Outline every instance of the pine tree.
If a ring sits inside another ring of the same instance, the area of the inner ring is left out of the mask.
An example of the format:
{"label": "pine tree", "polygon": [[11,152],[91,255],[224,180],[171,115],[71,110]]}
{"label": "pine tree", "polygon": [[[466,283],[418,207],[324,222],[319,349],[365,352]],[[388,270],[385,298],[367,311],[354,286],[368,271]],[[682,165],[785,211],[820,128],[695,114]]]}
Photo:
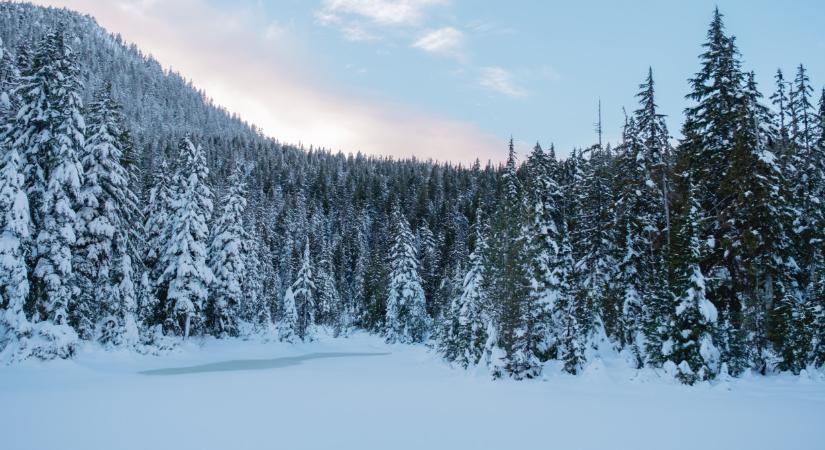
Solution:
{"label": "pine tree", "polygon": [[33,267],[33,284],[30,293],[35,306],[33,321],[40,322],[38,332],[42,338],[40,348],[35,351],[36,356],[43,358],[64,357],[73,355],[78,335],[69,324],[69,312],[72,299],[73,259],[73,248],[76,242],[76,209],[83,180],[83,169],[78,158],[84,147],[85,125],[82,112],[80,70],[73,52],[62,29],[57,29],[46,36],[39,46],[30,65],[22,76],[16,92],[21,103],[12,123],[9,145],[24,158],[24,174],[31,211],[32,227],[36,234],[35,243],[31,256]]}
{"label": "pine tree", "polygon": [[134,227],[134,223],[141,223],[137,198],[130,185],[134,179],[122,164],[124,151],[130,144],[121,140],[124,136],[123,118],[119,107],[111,97],[111,86],[108,85],[99,91],[89,109],[87,130],[89,134],[82,158],[85,177],[80,193],[80,207],[78,213],[78,237],[76,245],[75,262],[77,281],[80,291],[74,307],[75,324],[81,336],[88,339],[94,336],[106,345],[135,345],[139,340],[136,317],[137,301],[135,264],[140,262],[138,244],[139,236]]}
{"label": "pine tree", "polygon": [[396,343],[415,343],[424,342],[429,336],[430,320],[426,310],[426,301],[419,270],[419,263],[414,243],[414,239],[408,221],[396,204],[392,214],[393,242],[389,252],[389,266],[390,271],[387,292],[385,324],[387,342]]}
{"label": "pine tree", "polygon": [[720,355],[713,338],[718,317],[717,308],[706,298],[706,279],[700,267],[703,249],[699,238],[702,219],[699,206],[692,183],[689,182],[689,202],[681,219],[678,247],[674,249],[674,259],[678,261],[677,278],[674,294],[677,303],[673,313],[675,318],[672,331],[672,337],[665,347],[670,347],[666,353],[676,366],[676,377],[685,384],[693,384],[697,381],[713,378],[718,372]]}
{"label": "pine tree", "polygon": [[822,231],[825,227],[825,214],[821,206],[821,196],[825,189],[825,152],[817,148],[816,125],[816,112],[812,103],[813,91],[805,68],[800,64],[790,92],[789,106],[792,159],[795,169],[791,175],[794,176],[794,202],[796,206],[794,228],[797,234],[797,262],[801,269],[800,283],[807,296],[811,295],[816,273],[825,262],[825,252]]}
{"label": "pine tree", "polygon": [[158,324],[163,322],[163,317],[160,316],[158,296],[159,290],[159,281],[164,269],[160,262],[161,256],[168,247],[171,234],[170,224],[172,209],[172,195],[168,164],[163,159],[154,171],[154,177],[146,199],[144,214],[145,220],[143,227],[146,242],[143,263],[146,271],[143,301],[141,302],[139,316],[142,321],[148,324]]}
{"label": "pine tree", "polygon": [[778,140],[777,145],[780,149],[780,156],[785,157],[790,140],[790,134],[788,126],[791,122],[790,117],[790,102],[787,94],[788,84],[785,80],[782,70],[778,68],[774,78],[776,84],[775,91],[770,98],[772,104],[775,108],[776,114],[774,115],[775,121],[773,125]]}
{"label": "pine tree", "polygon": [[249,281],[250,271],[247,262],[250,257],[250,237],[246,229],[243,216],[247,207],[245,175],[242,165],[238,164],[228,180],[226,193],[221,200],[222,212],[214,227],[214,234],[210,247],[210,268],[215,277],[209,303],[205,312],[207,328],[216,336],[236,336],[238,332],[238,315],[244,296],[244,285]]}
{"label": "pine tree", "polygon": [[28,200],[24,187],[21,158],[15,148],[6,148],[0,139],[0,153],[4,154],[0,166],[0,360],[21,360],[28,357],[28,339],[31,335],[31,325],[24,310],[27,297],[29,293],[28,267],[25,257],[31,243],[31,229]]}
{"label": "pine tree", "polygon": [[334,265],[331,253],[331,246],[325,241],[322,247],[320,258],[315,273],[315,284],[317,288],[317,311],[318,323],[332,326],[334,333],[338,334],[348,325],[343,308],[342,300],[337,288],[334,276]]}
{"label": "pine tree", "polygon": [[615,257],[616,253],[615,212],[612,207],[613,193],[611,182],[612,167],[609,147],[604,149],[597,145],[589,149],[590,156],[587,160],[579,156],[573,176],[572,194],[574,198],[570,205],[571,212],[575,217],[570,228],[573,256],[576,267],[573,272],[575,281],[571,282],[578,303],[578,322],[581,342],[588,353],[597,352],[605,344],[606,336],[605,319],[608,306],[615,301],[612,288],[616,275],[617,262]]}
{"label": "pine tree", "polygon": [[215,278],[207,263],[207,241],[209,234],[207,222],[212,213],[211,191],[207,183],[209,170],[206,165],[205,155],[201,146],[195,146],[189,138],[185,137],[179,143],[179,161],[174,181],[169,229],[169,240],[159,262],[162,271],[158,281],[159,315],[166,330],[171,333],[185,338],[191,335],[200,333],[203,320],[203,307],[208,295],[208,288]]}
{"label": "pine tree", "polygon": [[452,361],[464,368],[476,365],[482,360],[485,344],[487,340],[487,324],[489,320],[489,301],[483,290],[484,280],[486,269],[486,259],[487,245],[485,239],[485,227],[479,211],[475,224],[476,231],[475,248],[470,256],[469,268],[463,280],[460,294],[454,297],[450,307],[450,314],[447,331],[444,336],[444,340],[440,345],[441,352],[445,359]]}
{"label": "pine tree", "polygon": [[487,258],[489,265],[483,288],[493,303],[491,323],[497,330],[487,334],[496,338],[487,353],[501,355],[494,359],[494,366],[490,368],[494,378],[507,375],[517,379],[537,377],[542,369],[534,352],[535,348],[532,336],[532,322],[529,309],[530,297],[530,285],[528,281],[527,241],[524,226],[525,209],[522,197],[522,186],[518,178],[514,146],[511,138],[507,163],[501,176],[501,199],[493,216]]}
{"label": "pine tree", "polygon": [[[815,279],[813,290],[813,295],[808,299],[811,321],[811,344],[810,361],[817,367],[825,366],[825,265],[821,265]],[[820,155],[825,155],[825,88],[823,88],[819,102],[817,148]]]}
{"label": "pine tree", "polygon": [[0,39],[0,123],[5,123],[8,115],[13,111],[16,106],[13,100],[15,96],[13,92],[19,82],[20,72],[12,54],[4,45],[2,39]]}
{"label": "pine tree", "polygon": [[564,370],[571,374],[578,374],[585,361],[586,340],[583,323],[588,319],[587,301],[581,297],[581,291],[576,288],[576,283],[581,275],[576,272],[579,270],[575,263],[569,234],[565,228],[562,232],[562,240],[559,252],[559,271],[557,275],[560,283],[559,296],[553,306],[553,321],[556,331],[556,358],[563,362]]}
{"label": "pine tree", "polygon": [[440,266],[440,257],[441,253],[438,242],[429,225],[425,219],[416,229],[416,246],[421,266],[420,270],[425,296],[429,300],[428,305],[428,313],[435,318],[438,312],[434,301],[441,279]]}
{"label": "pine tree", "polygon": [[312,339],[313,331],[315,324],[315,309],[316,287],[313,278],[313,270],[310,255],[309,241],[307,241],[304,249],[300,267],[295,281],[288,290],[288,294],[285,298],[285,322],[287,326],[293,326],[294,336],[303,341]]}
{"label": "pine tree", "polygon": [[622,256],[617,281],[622,298],[622,343],[630,348],[638,367],[647,362],[657,366],[663,362],[661,344],[666,338],[667,318],[666,309],[668,304],[666,279],[663,263],[670,239],[670,209],[669,205],[670,187],[668,134],[663,115],[658,113],[654,98],[654,83],[650,69],[647,78],[640,86],[640,107],[626,123],[623,142],[617,157],[617,232],[617,238]]}
{"label": "pine tree", "polygon": [[[795,265],[791,260],[791,241],[786,230],[791,226],[792,218],[788,213],[787,202],[783,194],[783,180],[778,158],[771,145],[775,141],[771,128],[772,119],[767,108],[760,103],[760,96],[752,73],[747,76],[739,111],[740,120],[736,132],[736,137],[730,158],[730,170],[721,184],[721,191],[730,198],[730,203],[718,213],[726,226],[721,235],[723,245],[741,270],[734,284],[741,306],[741,319],[736,319],[737,310],[729,306],[732,322],[739,327],[731,337],[738,339],[740,331],[749,340],[750,358],[740,354],[723,355],[731,375],[738,375],[744,368],[746,359],[750,359],[750,365],[764,374],[771,358],[766,319],[768,304],[796,304],[799,295],[795,280]],[[744,343],[732,343],[728,348],[744,348]]]}
{"label": "pine tree", "polygon": [[298,326],[298,314],[294,292],[291,287],[288,287],[283,297],[282,312],[281,319],[278,326],[279,338],[281,341],[293,343],[298,337],[297,332]]}
{"label": "pine tree", "polygon": [[526,313],[532,317],[530,329],[533,351],[540,359],[549,359],[555,340],[552,318],[552,311],[557,300],[561,294],[561,263],[559,259],[562,237],[560,231],[563,222],[562,211],[563,193],[556,177],[557,163],[553,154],[546,154],[538,143],[528,159],[527,166],[530,181],[527,186],[528,194],[528,214],[527,235],[529,239],[528,248],[530,261],[529,270],[531,282],[529,300]]}

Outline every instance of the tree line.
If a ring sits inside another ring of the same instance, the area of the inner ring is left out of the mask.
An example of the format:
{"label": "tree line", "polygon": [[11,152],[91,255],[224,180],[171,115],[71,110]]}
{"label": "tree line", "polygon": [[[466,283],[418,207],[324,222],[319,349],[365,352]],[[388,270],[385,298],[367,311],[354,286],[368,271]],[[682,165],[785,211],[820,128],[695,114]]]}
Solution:
{"label": "tree line", "polygon": [[[69,13],[18,4],[4,6],[3,18],[27,25],[45,16],[36,47],[0,48],[0,114],[2,118],[0,182],[0,347],[6,359],[70,357],[83,341],[150,351],[172,345],[178,337],[259,335],[290,341],[311,339],[319,327],[338,335],[359,328],[384,335],[389,342],[426,343],[458,366],[485,365],[494,377],[535,378],[546,361],[557,360],[574,375],[605,352],[620,352],[633,366],[661,368],[686,384],[745,372],[800,371],[825,364],[825,296],[822,199],[825,186],[825,91],[817,104],[804,66],[789,80],[778,70],[773,95],[764,100],[716,10],[691,87],[680,140],[674,141],[657,106],[652,69],[639,87],[637,108],[626,116],[621,142],[575,150],[565,159],[538,144],[521,164],[511,143],[506,165],[457,165],[339,154],[278,144],[202,99],[201,103],[166,102],[165,109],[146,115],[128,105],[131,86],[172,74],[156,74],[141,53],[105,49],[124,48],[116,37],[91,33],[97,24]],[[187,98],[192,87],[182,83],[142,98],[145,104],[163,105],[162,97]],[[84,65],[138,67],[132,77],[96,77]],[[183,121],[179,131],[156,128],[159,116]]]}

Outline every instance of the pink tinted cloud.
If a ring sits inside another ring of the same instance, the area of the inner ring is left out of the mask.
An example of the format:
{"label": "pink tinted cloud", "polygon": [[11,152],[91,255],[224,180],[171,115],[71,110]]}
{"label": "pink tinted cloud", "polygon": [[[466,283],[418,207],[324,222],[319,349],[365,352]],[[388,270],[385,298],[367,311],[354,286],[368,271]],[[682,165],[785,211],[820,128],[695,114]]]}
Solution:
{"label": "pink tinted cloud", "polygon": [[503,142],[472,124],[443,117],[371,96],[354,96],[331,80],[314,75],[324,71],[312,70],[314,64],[302,55],[313,54],[304,48],[298,32],[287,23],[267,21],[258,6],[235,6],[232,10],[218,9],[201,0],[36,0],[40,4],[70,8],[94,16],[103,27],[122,36],[156,58],[163,65],[180,72],[221,105],[261,128],[264,133],[281,141],[352,152],[360,151],[369,154],[470,163],[476,158],[499,160],[503,153]]}

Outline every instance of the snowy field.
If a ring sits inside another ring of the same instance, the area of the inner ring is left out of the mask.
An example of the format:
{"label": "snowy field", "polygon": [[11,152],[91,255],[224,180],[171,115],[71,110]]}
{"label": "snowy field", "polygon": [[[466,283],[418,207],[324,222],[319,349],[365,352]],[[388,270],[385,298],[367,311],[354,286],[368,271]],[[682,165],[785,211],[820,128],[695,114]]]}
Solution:
{"label": "snowy field", "polygon": [[193,342],[166,356],[143,356],[86,349],[74,361],[34,362],[0,369],[0,447],[10,450],[221,449],[532,449],[796,449],[825,449],[825,383],[821,376],[748,378],[727,383],[687,387],[657,379],[653,374],[622,369],[620,363],[596,364],[580,377],[561,374],[551,366],[542,382],[489,381],[486,374],[451,369],[423,347],[387,345],[379,338],[360,333],[346,339],[323,338],[313,343],[295,345],[238,341],[208,341],[199,345]]}

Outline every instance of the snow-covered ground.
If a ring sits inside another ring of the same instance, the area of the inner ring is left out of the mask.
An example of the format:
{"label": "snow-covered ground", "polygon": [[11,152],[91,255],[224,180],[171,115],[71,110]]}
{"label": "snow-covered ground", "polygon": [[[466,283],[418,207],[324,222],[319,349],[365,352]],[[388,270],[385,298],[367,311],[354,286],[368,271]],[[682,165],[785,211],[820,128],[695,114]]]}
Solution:
{"label": "snow-covered ground", "polygon": [[379,338],[360,333],[346,339],[322,338],[312,343],[292,345],[234,340],[191,343],[165,356],[145,356],[86,349],[73,361],[31,362],[0,369],[0,448],[12,450],[221,449],[474,449],[771,449],[825,449],[825,383],[822,376],[747,378],[727,383],[686,387],[623,368],[618,362],[594,365],[579,377],[560,374],[555,367],[547,367],[545,381],[490,381],[486,374],[451,369],[422,346],[387,345]]}

